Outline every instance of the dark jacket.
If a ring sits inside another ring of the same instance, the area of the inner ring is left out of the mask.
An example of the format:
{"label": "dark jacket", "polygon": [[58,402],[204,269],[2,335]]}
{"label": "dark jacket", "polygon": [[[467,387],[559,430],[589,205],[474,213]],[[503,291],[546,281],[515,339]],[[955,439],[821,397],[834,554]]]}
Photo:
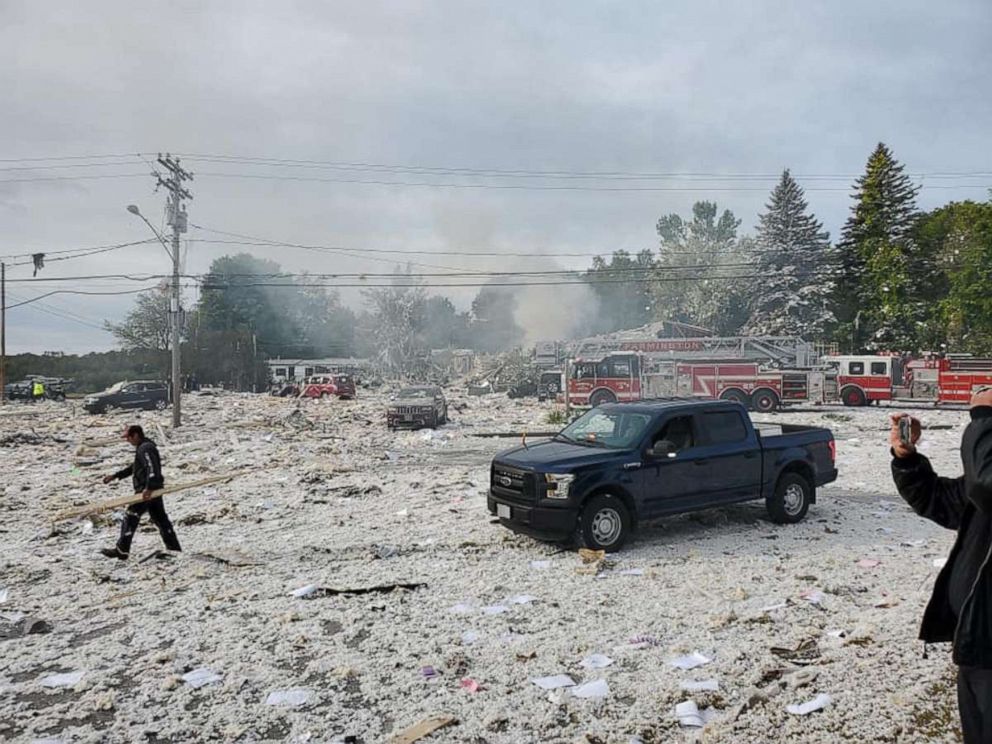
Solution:
{"label": "dark jacket", "polygon": [[123,479],[131,475],[135,494],[148,489],[155,490],[164,487],[164,479],[162,473],[160,456],[155,443],[148,439],[144,439],[135,450],[134,464],[114,474],[117,479]]}
{"label": "dark jacket", "polygon": [[972,421],[965,430],[961,446],[964,475],[955,479],[936,476],[928,459],[918,453],[908,458],[894,458],[892,464],[893,477],[900,494],[915,512],[946,528],[957,530],[958,535],[947,562],[937,577],[931,599],[925,610],[919,637],[926,642],[953,642],[953,660],[960,666],[992,668],[992,545],[978,547],[978,553],[984,557],[976,578],[961,608],[960,617],[954,615],[949,598],[949,585],[955,561],[963,551],[963,542],[970,523],[980,511],[980,517],[992,515],[992,407],[980,407],[972,410]]}

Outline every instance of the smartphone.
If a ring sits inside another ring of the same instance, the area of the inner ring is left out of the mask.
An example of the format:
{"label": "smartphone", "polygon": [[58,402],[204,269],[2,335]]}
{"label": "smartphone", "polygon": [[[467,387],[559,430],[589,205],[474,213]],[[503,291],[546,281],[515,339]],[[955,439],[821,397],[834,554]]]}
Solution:
{"label": "smartphone", "polygon": [[902,418],[898,421],[900,441],[907,446],[912,444],[912,417],[906,416]]}

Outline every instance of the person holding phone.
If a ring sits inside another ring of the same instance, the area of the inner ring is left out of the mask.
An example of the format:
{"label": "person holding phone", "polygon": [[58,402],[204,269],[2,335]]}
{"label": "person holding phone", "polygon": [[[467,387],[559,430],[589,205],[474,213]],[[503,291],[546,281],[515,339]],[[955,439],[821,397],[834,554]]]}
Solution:
{"label": "person holding phone", "polygon": [[978,389],[971,398],[970,421],[962,437],[961,450],[964,475],[957,478],[940,477],[935,473],[928,459],[918,452],[916,446],[921,434],[921,422],[905,413],[892,415],[889,440],[893,457],[892,473],[899,494],[916,513],[958,533],[946,563],[937,577],[932,596],[924,612],[919,636],[925,643],[952,642],[954,662],[958,665],[958,704],[965,744],[992,743],[992,387]]}

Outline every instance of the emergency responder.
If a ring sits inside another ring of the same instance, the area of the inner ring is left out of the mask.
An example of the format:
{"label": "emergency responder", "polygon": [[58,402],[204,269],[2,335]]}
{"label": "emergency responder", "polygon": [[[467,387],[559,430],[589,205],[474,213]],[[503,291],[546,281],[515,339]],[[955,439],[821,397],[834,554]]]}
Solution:
{"label": "emergency responder", "polygon": [[920,421],[910,418],[909,440],[900,433],[899,424],[908,414],[893,414],[890,441],[893,457],[892,472],[899,494],[920,515],[957,532],[956,540],[945,565],[937,577],[931,598],[924,612],[920,633],[923,642],[951,642],[953,660],[958,666],[958,704],[965,744],[992,743],[992,623],[989,619],[992,612],[992,446],[992,388],[976,391],[971,400],[970,421],[964,432],[960,448],[964,475],[957,478],[941,477],[935,474],[928,459],[917,452],[916,443],[921,433]]}
{"label": "emergency responder", "polygon": [[36,401],[40,400],[44,397],[45,393],[45,388],[44,384],[41,380],[37,379],[32,382],[32,398]]}
{"label": "emergency responder", "polygon": [[128,558],[133,537],[143,514],[147,512],[157,527],[168,550],[181,551],[180,543],[165,510],[162,498],[152,496],[153,491],[164,486],[160,456],[155,443],[145,437],[142,427],[137,424],[127,427],[124,437],[135,449],[134,463],[116,473],[104,477],[102,482],[107,483],[131,476],[135,495],[141,494],[143,500],[127,507],[117,543],[113,548],[100,549],[104,556],[124,560]]}

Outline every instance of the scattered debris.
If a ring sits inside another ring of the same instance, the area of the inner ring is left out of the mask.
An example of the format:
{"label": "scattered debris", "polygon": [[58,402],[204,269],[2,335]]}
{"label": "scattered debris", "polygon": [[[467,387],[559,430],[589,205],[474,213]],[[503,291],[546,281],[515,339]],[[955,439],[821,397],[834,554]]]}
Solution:
{"label": "scattered debris", "polygon": [[442,714],[425,719],[403,730],[388,740],[388,744],[413,744],[440,729],[458,723],[457,719],[452,716]]}
{"label": "scattered debris", "polygon": [[711,721],[715,717],[716,713],[711,709],[699,710],[697,704],[693,701],[689,700],[677,704],[675,708],[675,715],[681,726],[688,727],[701,728]]}
{"label": "scattered debris", "polygon": [[471,693],[475,693],[479,692],[482,688],[480,684],[476,680],[469,678],[465,678],[460,681],[460,687],[466,690]]}
{"label": "scattered debris", "polygon": [[695,681],[684,680],[680,684],[681,689],[688,692],[713,691],[718,691],[719,687],[718,680],[714,678],[705,680]]}
{"label": "scattered debris", "polygon": [[311,698],[313,694],[311,690],[303,688],[292,688],[292,689],[273,691],[266,697],[265,704],[267,705],[281,707],[298,707],[307,703]]}
{"label": "scattered debris", "polygon": [[690,670],[710,663],[712,660],[698,651],[693,651],[692,653],[684,656],[674,658],[669,661],[670,665],[683,670]]}
{"label": "scattered debris", "polygon": [[373,593],[388,593],[398,590],[412,591],[426,587],[426,583],[396,583],[374,586],[342,589],[330,587],[321,587],[314,585],[308,585],[295,590],[290,595],[299,598],[314,598],[328,596],[346,596],[361,595]]}
{"label": "scattered debris", "polygon": [[795,648],[773,647],[769,649],[772,654],[797,664],[809,664],[820,658],[820,653],[817,642],[812,639],[807,639],[799,643]]}
{"label": "scattered debris", "polygon": [[82,670],[74,672],[59,673],[43,677],[40,681],[41,686],[51,688],[57,688],[72,687],[76,685],[81,681],[85,674]]}
{"label": "scattered debris", "polygon": [[882,561],[875,559],[864,558],[856,562],[856,564],[858,567],[867,569],[874,568],[880,565]]}
{"label": "scattered debris", "polygon": [[571,691],[574,697],[582,699],[600,699],[606,697],[609,693],[609,686],[605,679],[596,679],[575,687]]}
{"label": "scattered debris", "polygon": [[613,664],[615,662],[610,657],[600,654],[592,654],[581,661],[579,665],[584,668],[589,669],[600,669],[605,668]]}
{"label": "scattered debris", "polygon": [[828,706],[832,703],[832,699],[830,695],[822,693],[811,700],[801,704],[792,704],[786,706],[787,712],[794,715],[805,715],[822,709]]}
{"label": "scattered debris", "polygon": [[195,689],[208,685],[222,682],[223,676],[207,668],[199,668],[182,675],[182,679],[186,684]]}
{"label": "scattered debris", "polygon": [[569,676],[564,674],[560,674],[530,679],[530,681],[542,689],[547,690],[552,690],[567,687],[571,687],[576,685],[575,681]]}

